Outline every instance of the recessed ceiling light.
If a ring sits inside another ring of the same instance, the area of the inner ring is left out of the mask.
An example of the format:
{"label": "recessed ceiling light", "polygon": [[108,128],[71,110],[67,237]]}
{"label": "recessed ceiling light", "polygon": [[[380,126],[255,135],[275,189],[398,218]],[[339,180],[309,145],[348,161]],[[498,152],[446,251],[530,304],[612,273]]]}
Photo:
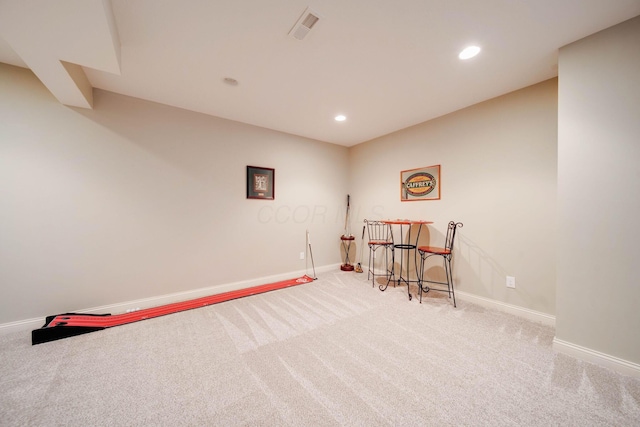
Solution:
{"label": "recessed ceiling light", "polygon": [[236,86],[238,85],[238,81],[236,79],[229,77],[225,77],[223,80],[223,82],[231,86]]}
{"label": "recessed ceiling light", "polygon": [[342,115],[337,115],[335,118],[335,120],[341,122],[346,120],[346,116]]}
{"label": "recessed ceiling light", "polygon": [[459,59],[464,60],[469,59],[477,55],[480,51],[480,47],[476,46],[469,46],[464,49],[458,55]]}

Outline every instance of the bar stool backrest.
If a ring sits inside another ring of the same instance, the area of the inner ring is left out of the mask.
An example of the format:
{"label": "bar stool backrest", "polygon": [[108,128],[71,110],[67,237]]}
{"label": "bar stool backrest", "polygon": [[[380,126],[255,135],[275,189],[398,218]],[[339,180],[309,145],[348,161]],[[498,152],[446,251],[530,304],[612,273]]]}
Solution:
{"label": "bar stool backrest", "polygon": [[457,228],[463,226],[462,222],[458,222],[450,221],[448,225],[446,237],[445,242],[445,249],[452,253],[453,250],[454,242]]}
{"label": "bar stool backrest", "polygon": [[369,245],[380,245],[393,244],[393,237],[391,225],[381,221],[369,220],[364,219],[367,226],[368,236],[369,237],[368,242]]}

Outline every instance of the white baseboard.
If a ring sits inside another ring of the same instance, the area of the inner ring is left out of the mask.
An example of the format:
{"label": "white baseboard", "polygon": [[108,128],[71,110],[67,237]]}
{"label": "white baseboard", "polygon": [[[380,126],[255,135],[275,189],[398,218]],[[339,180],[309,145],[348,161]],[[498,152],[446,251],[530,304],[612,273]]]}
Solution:
{"label": "white baseboard", "polygon": [[562,340],[554,337],[553,344],[553,348],[556,352],[580,359],[612,370],[624,375],[636,378],[640,378],[640,365],[635,363],[631,362],[603,353]]}
{"label": "white baseboard", "polygon": [[45,322],[45,318],[33,318],[24,320],[0,324],[0,335],[4,335],[15,332],[23,332],[41,328]]}
{"label": "white baseboard", "polygon": [[[107,313],[116,314],[125,313],[128,309],[135,308],[144,309],[218,294],[252,287],[288,279],[306,274],[310,276],[313,275],[313,271],[300,270],[292,272],[236,282],[188,291],[158,296],[108,305],[72,311],[76,313],[95,314],[102,314]],[[4,335],[13,332],[28,331],[40,328],[45,324],[45,318],[41,317],[0,324],[0,335]],[[334,270],[339,270],[339,264],[334,264],[316,268],[316,273]],[[58,313],[52,313],[48,315],[53,315]]]}
{"label": "white baseboard", "polygon": [[[553,344],[553,350],[560,353],[591,363],[610,369],[623,375],[640,378],[640,365],[603,353],[584,347],[567,342],[554,337]],[[460,299],[505,312],[550,326],[555,326],[555,316],[521,307],[459,291],[455,294]]]}
{"label": "white baseboard", "polygon": [[555,326],[556,317],[555,316],[518,306],[486,298],[460,291],[456,291],[456,296],[460,299],[486,307],[491,308],[521,317],[550,326]]}

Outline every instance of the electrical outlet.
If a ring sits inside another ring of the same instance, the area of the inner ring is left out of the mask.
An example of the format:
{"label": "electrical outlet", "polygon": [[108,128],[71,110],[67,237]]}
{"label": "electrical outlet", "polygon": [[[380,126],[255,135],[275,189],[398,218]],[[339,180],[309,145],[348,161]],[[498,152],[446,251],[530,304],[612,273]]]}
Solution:
{"label": "electrical outlet", "polygon": [[516,281],[515,277],[511,276],[507,276],[506,279],[506,286],[509,288],[515,288],[516,286]]}
{"label": "electrical outlet", "polygon": [[304,260],[305,258],[305,252],[300,252],[299,257],[300,260]]}

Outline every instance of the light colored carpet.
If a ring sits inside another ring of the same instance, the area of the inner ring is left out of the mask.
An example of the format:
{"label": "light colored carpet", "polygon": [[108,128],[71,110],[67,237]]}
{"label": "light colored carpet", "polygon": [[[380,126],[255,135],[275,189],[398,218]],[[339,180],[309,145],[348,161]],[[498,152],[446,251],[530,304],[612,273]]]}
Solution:
{"label": "light colored carpet", "polygon": [[0,426],[212,426],[410,425],[421,426],[473,425],[494,426],[640,426],[640,381],[552,352],[553,328],[460,301],[456,310],[444,294],[430,293],[422,304],[407,299],[405,287],[390,288],[384,293],[372,287],[365,274],[338,271],[319,274],[319,280],[308,284],[31,347],[29,333],[17,333],[0,337]]}

